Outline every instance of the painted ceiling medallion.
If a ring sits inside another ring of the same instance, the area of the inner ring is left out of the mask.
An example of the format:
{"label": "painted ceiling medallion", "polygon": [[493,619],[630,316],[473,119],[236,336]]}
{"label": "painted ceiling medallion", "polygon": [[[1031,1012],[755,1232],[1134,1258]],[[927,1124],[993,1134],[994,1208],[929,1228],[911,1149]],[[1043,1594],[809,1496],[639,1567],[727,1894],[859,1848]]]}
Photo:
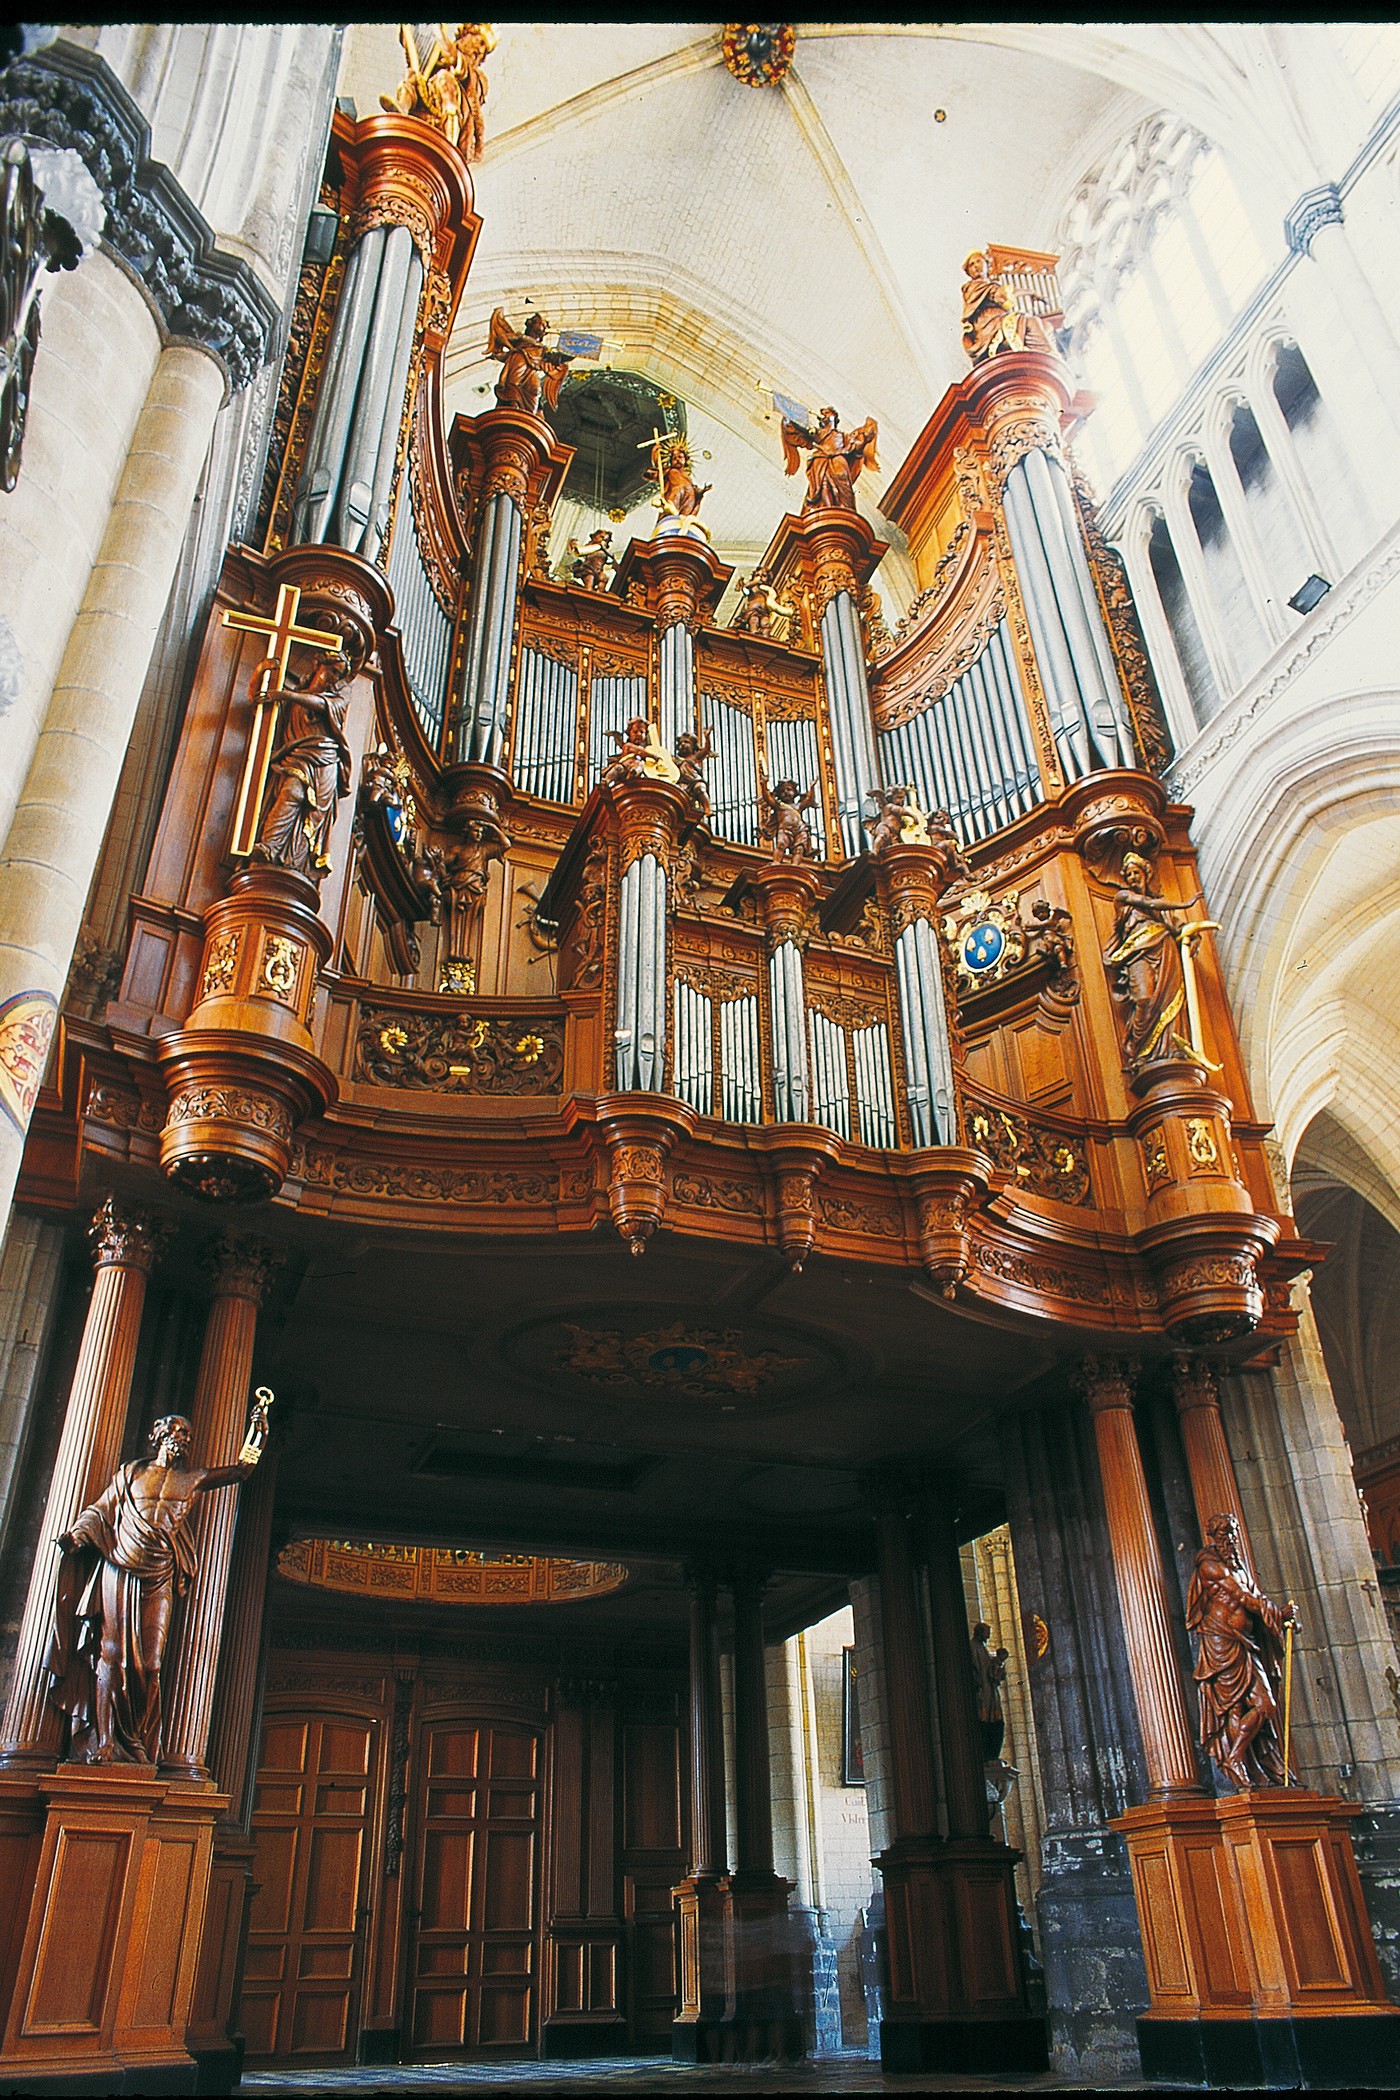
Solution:
{"label": "painted ceiling medallion", "polygon": [[620,1564],[407,1545],[346,1541],[313,1536],[292,1541],[278,1554],[277,1573],[285,1579],[328,1590],[389,1600],[462,1605],[503,1605],[574,1601],[609,1594],[626,1585],[630,1571]]}
{"label": "painted ceiling medallion", "polygon": [[795,25],[784,23],[733,23],[723,26],[722,53],[725,66],[735,78],[745,84],[763,87],[776,85],[784,78],[792,63],[796,38]]}
{"label": "painted ceiling medallion", "polygon": [[806,1358],[744,1347],[740,1330],[691,1329],[679,1321],[649,1333],[628,1338],[620,1330],[590,1330],[573,1324],[567,1327],[572,1342],[561,1354],[561,1365],[590,1382],[615,1387],[641,1387],[700,1399],[720,1394],[752,1397],[782,1374],[803,1366]]}

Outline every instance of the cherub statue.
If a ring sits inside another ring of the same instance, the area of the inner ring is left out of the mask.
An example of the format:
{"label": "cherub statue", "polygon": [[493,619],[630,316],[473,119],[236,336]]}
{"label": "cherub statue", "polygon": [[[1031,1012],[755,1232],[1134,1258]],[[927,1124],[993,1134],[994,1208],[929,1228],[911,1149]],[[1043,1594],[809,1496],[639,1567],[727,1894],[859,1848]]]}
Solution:
{"label": "cherub statue", "polygon": [[740,585],[741,603],[732,622],[733,628],[764,638],[773,638],[775,616],[790,618],[796,615],[796,607],[777,597],[766,571],[759,567],[753,571],[748,581]]}
{"label": "cherub statue", "polygon": [[618,748],[600,775],[600,785],[632,778],[643,778],[675,784],[681,780],[681,769],[676,760],[661,743],[653,726],[644,718],[637,717],[628,722],[625,733],[610,729],[607,733]]}
{"label": "cherub statue", "polygon": [[972,879],[972,873],[953,825],[950,813],[944,809],[927,812],[925,820],[929,843],[944,849],[951,887],[954,878],[965,883]]}
{"label": "cherub statue", "polygon": [[47,1657],[51,1701],[69,1717],[69,1755],[75,1762],[156,1764],[161,1752],[161,1667],[174,1601],[192,1582],[199,1568],[191,1520],[198,1495],[248,1480],[266,1443],[271,1392],[259,1387],[242,1448],[233,1464],[207,1468],[190,1463],[191,1423],[180,1414],[161,1417],[150,1432],[150,1457],[122,1465],[100,1497],[81,1512],[61,1539],[52,1636]]}
{"label": "cherub statue", "polygon": [[501,307],[491,315],[486,356],[501,363],[503,368],[495,387],[496,402],[501,406],[538,416],[542,397],[550,408],[557,408],[560,390],[572,358],[570,354],[544,348],[549,325],[539,312],[529,315],[522,333],[513,332]]}
{"label": "cherub statue", "polygon": [[870,852],[876,859],[896,844],[930,845],[929,819],[918,803],[912,784],[897,784],[889,787],[871,789],[868,796],[876,805],[876,816],[862,820],[870,834]]}
{"label": "cherub statue", "polygon": [[771,858],[774,862],[811,860],[816,858],[815,842],[802,812],[816,807],[815,783],[803,792],[796,781],[783,778],[771,787],[765,774],[760,769],[759,778],[761,815],[759,830],[772,846]]}
{"label": "cherub statue", "polygon": [[712,754],[712,733],[708,725],[700,738],[687,731],[679,734],[675,742],[675,757],[679,767],[679,783],[689,798],[693,814],[698,821],[708,822],[712,806],[709,791],[701,769]]}
{"label": "cherub statue", "polygon": [[1051,966],[1050,983],[1059,985],[1075,977],[1075,964],[1072,915],[1062,907],[1051,905],[1045,898],[1036,898],[1030,906],[1032,923],[1027,927],[1028,947],[1031,956],[1048,958]]}
{"label": "cherub statue", "polygon": [[582,588],[599,592],[607,590],[609,579],[605,571],[616,566],[611,551],[612,534],[608,528],[598,528],[581,549],[575,538],[568,539],[565,558],[572,561],[571,581]]}
{"label": "cherub statue", "polygon": [[437,33],[425,57],[420,58],[412,25],[401,23],[399,32],[407,66],[406,76],[391,96],[380,96],[382,109],[425,118],[458,148],[469,163],[480,159],[484,142],[483,108],[489,88],[482,62],[496,46],[496,36],[487,24],[463,23],[451,35],[446,24],[437,24]]}
{"label": "cherub statue", "polygon": [[802,510],[833,508],[855,510],[854,483],[865,466],[878,469],[875,447],[879,430],[873,417],[848,433],[841,432],[837,411],[830,406],[821,409],[816,432],[783,418],[781,431],[786,474],[795,475],[801,462],[799,448],[812,451],[806,468],[808,489]]}

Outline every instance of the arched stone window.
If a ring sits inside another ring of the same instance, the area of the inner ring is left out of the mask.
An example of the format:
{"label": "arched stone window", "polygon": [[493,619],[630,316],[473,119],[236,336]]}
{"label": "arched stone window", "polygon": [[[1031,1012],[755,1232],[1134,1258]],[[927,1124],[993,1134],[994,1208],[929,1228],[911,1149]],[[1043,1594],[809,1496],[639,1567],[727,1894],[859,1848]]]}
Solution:
{"label": "arched stone window", "polygon": [[1368,506],[1344,445],[1301,350],[1294,343],[1282,342],[1276,348],[1271,388],[1287,427],[1308,489],[1344,560],[1349,561],[1359,555],[1369,540]]}
{"label": "arched stone window", "polygon": [[1100,403],[1082,438],[1087,463],[1105,492],[1177,399],[1264,275],[1267,264],[1224,161],[1207,139],[1178,119],[1161,114],[1148,118],[1083,180],[1061,222],[1059,271],[1071,357]]}
{"label": "arched stone window", "polygon": [[1267,641],[1208,466],[1198,460],[1192,470],[1187,492],[1187,505],[1200,547],[1206,578],[1212,595],[1218,628],[1237,674],[1244,672],[1264,654]]}
{"label": "arched stone window", "polygon": [[1219,709],[1222,697],[1213,671],[1165,519],[1157,513],[1148,538],[1148,561],[1196,721],[1202,727]]}
{"label": "arched stone window", "polygon": [[1285,604],[1311,571],[1312,561],[1295,508],[1261,433],[1251,405],[1241,400],[1233,408],[1228,433],[1229,450],[1254,527],[1267,574],[1270,597],[1275,603]]}

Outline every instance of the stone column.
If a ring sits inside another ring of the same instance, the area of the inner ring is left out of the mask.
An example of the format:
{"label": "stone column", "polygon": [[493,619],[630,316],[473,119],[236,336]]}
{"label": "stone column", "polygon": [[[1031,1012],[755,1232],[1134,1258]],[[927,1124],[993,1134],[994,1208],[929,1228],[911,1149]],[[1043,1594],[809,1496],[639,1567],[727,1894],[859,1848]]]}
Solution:
{"label": "stone column", "polygon": [[1148,1772],[1149,1794],[1153,1799],[1201,1791],[1182,1685],[1171,1633],[1164,1573],[1133,1416],[1131,1371],[1125,1362],[1085,1357],[1080,1382],[1093,1421],[1126,1648]]}
{"label": "stone column", "polygon": [[0,1746],[0,1766],[41,1769],[55,1763],[62,1745],[60,1716],[48,1701],[47,1655],[60,1550],[56,1542],[109,1481],[117,1465],[125,1424],[146,1287],[162,1233],[145,1213],[106,1198],[90,1226],[96,1274],[21,1626]]}
{"label": "stone column", "polygon": [[206,1761],[215,1785],[230,1797],[229,1817],[246,1828],[249,1820],[260,1747],[266,1600],[277,1470],[277,1451],[266,1451],[253,1478],[241,1489],[228,1586],[229,1595]]}
{"label": "stone column", "polygon": [[984,1765],[969,1654],[969,1631],[959,1555],[951,1515],[944,1497],[928,1495],[920,1511],[927,1554],[934,1667],[949,1839],[986,1838],[988,1819]]}
{"label": "stone column", "polygon": [[[222,1235],[206,1250],[205,1263],[213,1279],[214,1294],[206,1326],[192,1412],[195,1462],[216,1468],[234,1463],[244,1437],[258,1312],[283,1256],[260,1241]],[[163,1748],[162,1771],[197,1781],[207,1780],[206,1756],[221,1643],[231,1555],[239,1501],[239,1493],[223,1490],[201,1497],[195,1519],[197,1573],[186,1599]]]}
{"label": "stone column", "polygon": [[0,1551],[12,1516],[16,1484],[35,1408],[36,1390],[50,1346],[62,1285],[64,1238],[61,1226],[29,1213],[12,1211],[0,1256]]}
{"label": "stone column", "polygon": [[162,352],[136,427],[95,562],[68,641],[0,859],[0,1043],[10,1077],[11,1113],[0,1130],[0,1214],[8,1210],[63,987],[104,836],[153,645],[170,590],[223,388],[223,374],[211,356],[177,345]]}
{"label": "stone column", "polygon": [[767,1717],[767,1685],[761,1606],[766,1577],[753,1570],[733,1574],[734,1642],[735,1865],[723,1883],[727,1978],[723,2054],[739,2060],[799,2057],[804,2050],[802,2023],[795,2004],[795,1969],[788,1916],[789,1883],[774,1872],[770,1756]]}

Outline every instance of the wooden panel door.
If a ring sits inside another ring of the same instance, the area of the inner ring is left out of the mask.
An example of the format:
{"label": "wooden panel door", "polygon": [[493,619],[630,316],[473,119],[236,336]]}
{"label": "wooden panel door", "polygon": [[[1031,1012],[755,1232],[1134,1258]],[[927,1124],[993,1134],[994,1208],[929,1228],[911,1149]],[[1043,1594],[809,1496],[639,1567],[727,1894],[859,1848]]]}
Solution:
{"label": "wooden panel door", "polygon": [[415,1922],[409,1953],[407,2031],[415,2058],[526,2053],[537,2034],[540,1795],[540,1737],[526,1726],[453,1718],[423,1724],[416,1763]]}
{"label": "wooden panel door", "polygon": [[265,1723],[253,1818],[255,1894],[251,1909],[241,2016],[249,2060],[353,2061],[358,2033],[372,1799],[379,1723],[372,1719],[290,1713],[269,1715]]}

